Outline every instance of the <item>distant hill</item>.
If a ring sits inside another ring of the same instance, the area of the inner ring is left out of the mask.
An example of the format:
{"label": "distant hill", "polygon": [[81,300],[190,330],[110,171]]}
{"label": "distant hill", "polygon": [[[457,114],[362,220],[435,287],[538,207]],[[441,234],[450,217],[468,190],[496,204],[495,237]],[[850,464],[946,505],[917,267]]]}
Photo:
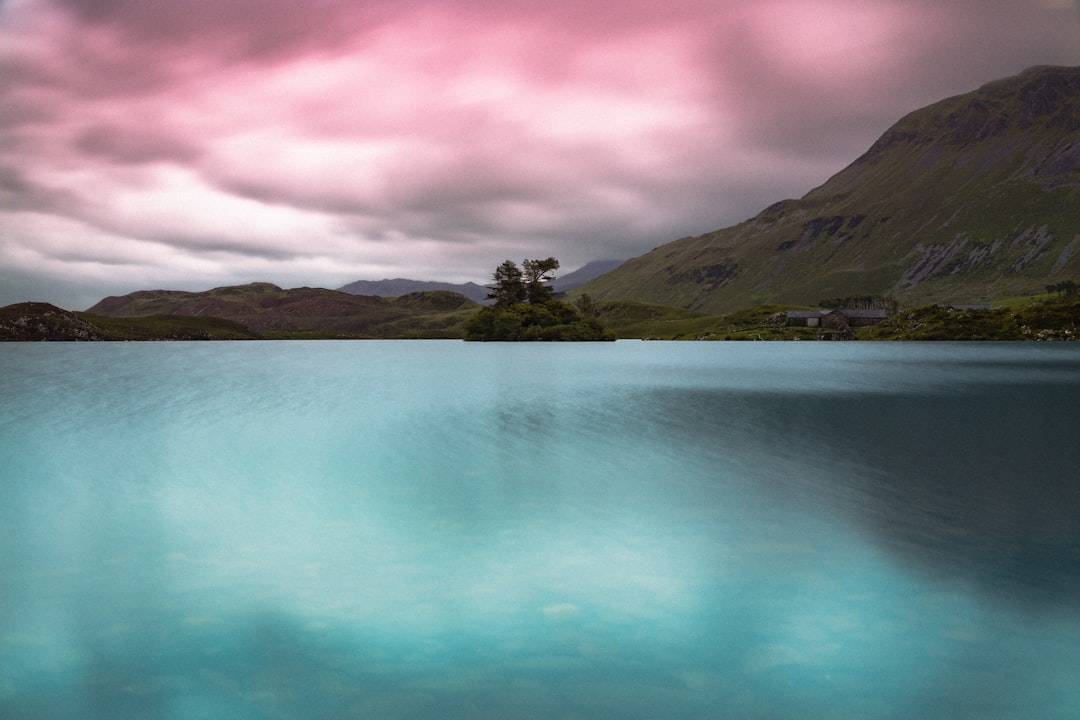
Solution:
{"label": "distant hill", "polygon": [[623,260],[601,260],[590,262],[578,269],[557,277],[552,285],[556,292],[566,292],[586,283],[614,269],[622,264]]}
{"label": "distant hill", "polygon": [[24,302],[0,308],[0,341],[97,341],[120,340],[224,340],[257,339],[259,335],[239,323],[219,318],[172,316],[156,315],[132,318],[114,318],[66,310],[47,303],[35,302]]}
{"label": "distant hill", "polygon": [[[374,281],[359,280],[340,287],[338,291],[351,294],[384,297],[396,297],[415,292],[446,291],[458,293],[478,303],[486,303],[489,288],[472,282],[461,284],[433,281],[424,281],[401,278]],[[557,292],[566,292],[607,272],[621,264],[622,260],[601,260],[590,262],[578,269],[556,278],[553,287]]]}
{"label": "distant hill", "polygon": [[485,302],[489,289],[473,282],[460,284],[432,281],[422,281],[399,278],[374,281],[359,280],[340,287],[338,291],[356,295],[363,295],[383,297],[397,297],[416,292],[445,291],[458,293],[476,302]]}
{"label": "distant hill", "polygon": [[900,120],[852,164],[800,199],[780,201],[739,225],[667,243],[578,288],[596,299],[623,299],[719,313],[767,303],[816,304],[820,299],[865,294],[890,294],[907,306],[937,302],[975,302],[1042,291],[1046,285],[1080,277],[1080,68],[1038,67],[915,111]]}
{"label": "distant hill", "polygon": [[263,337],[460,337],[465,321],[479,306],[462,295],[445,291],[411,293],[395,298],[356,295],[320,288],[283,289],[270,283],[252,283],[247,285],[223,287],[201,292],[159,290],[141,291],[105,298],[87,310],[86,314],[117,318],[156,316],[176,316],[221,318],[238,323]]}

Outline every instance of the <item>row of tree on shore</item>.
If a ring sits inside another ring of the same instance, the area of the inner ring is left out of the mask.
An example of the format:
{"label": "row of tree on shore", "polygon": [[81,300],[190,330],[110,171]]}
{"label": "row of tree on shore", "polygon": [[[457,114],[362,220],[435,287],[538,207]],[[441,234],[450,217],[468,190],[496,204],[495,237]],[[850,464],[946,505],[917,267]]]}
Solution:
{"label": "row of tree on shore", "polygon": [[1053,284],[1049,284],[1045,286],[1047,294],[1057,294],[1059,299],[1070,299],[1080,295],[1080,285],[1076,282],[1072,280],[1067,280]]}

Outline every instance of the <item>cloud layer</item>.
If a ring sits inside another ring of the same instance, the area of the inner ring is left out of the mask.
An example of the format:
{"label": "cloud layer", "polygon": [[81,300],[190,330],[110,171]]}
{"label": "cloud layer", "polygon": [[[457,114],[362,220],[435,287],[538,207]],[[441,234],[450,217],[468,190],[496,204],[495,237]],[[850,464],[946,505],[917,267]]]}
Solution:
{"label": "cloud layer", "polygon": [[802,195],[850,162],[902,114],[1036,64],[1080,64],[1080,11],[1072,0],[713,0],[550,2],[463,0],[317,0],[299,5],[281,0],[146,2],[142,0],[0,0],[0,304],[34,298],[82,308],[104,295],[148,287],[199,288],[257,280],[327,286],[383,277],[482,281],[502,259],[556,255],[568,269],[592,259],[632,257],[666,241],[739,222],[779,198]]}

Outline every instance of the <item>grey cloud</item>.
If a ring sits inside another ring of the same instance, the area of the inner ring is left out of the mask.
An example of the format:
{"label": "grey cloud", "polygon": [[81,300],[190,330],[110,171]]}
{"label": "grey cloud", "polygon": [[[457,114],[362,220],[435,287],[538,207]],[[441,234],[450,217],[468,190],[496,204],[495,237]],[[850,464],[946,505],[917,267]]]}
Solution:
{"label": "grey cloud", "polygon": [[119,164],[138,164],[156,161],[188,162],[196,159],[201,153],[190,140],[177,136],[169,136],[152,127],[148,128],[126,128],[100,124],[96,124],[81,132],[75,142],[75,148],[88,155],[102,158]]}
{"label": "grey cloud", "polygon": [[82,202],[78,196],[68,190],[49,186],[32,180],[17,166],[0,165],[0,210],[17,211],[52,212],[62,214],[82,206]]}
{"label": "grey cloud", "polygon": [[303,238],[298,238],[290,248],[279,248],[228,238],[203,235],[195,236],[170,233],[163,233],[152,238],[153,242],[180,250],[196,250],[203,256],[218,259],[260,259],[281,262],[286,262],[309,256],[316,250],[312,246],[305,243]]}
{"label": "grey cloud", "polygon": [[[905,14],[922,20],[895,29],[894,46],[888,50],[888,64],[881,73],[858,75],[850,79],[811,72],[764,49],[763,36],[770,32],[769,26],[749,26],[745,22],[719,26],[707,47],[717,87],[730,91],[716,94],[716,114],[737,117],[743,142],[802,158],[833,159],[835,172],[842,168],[841,159],[851,160],[904,114],[950,95],[966,92],[989,80],[1012,75],[1033,64],[1075,64],[1080,58],[1080,26],[1074,12],[1049,11],[1044,5],[1027,0],[961,0],[947,4],[918,0],[904,4]],[[856,38],[852,38],[849,64],[854,67],[866,62]],[[847,38],[832,38],[844,46]]]}
{"label": "grey cloud", "polygon": [[126,43],[162,49],[185,47],[218,54],[228,62],[273,62],[307,51],[327,52],[353,40],[358,34],[378,26],[395,12],[395,3],[375,1],[357,3],[340,0],[311,0],[302,4],[280,0],[233,0],[226,2],[211,0],[186,0],[182,2],[146,2],[139,0],[56,0],[57,4],[90,26],[112,30]]}

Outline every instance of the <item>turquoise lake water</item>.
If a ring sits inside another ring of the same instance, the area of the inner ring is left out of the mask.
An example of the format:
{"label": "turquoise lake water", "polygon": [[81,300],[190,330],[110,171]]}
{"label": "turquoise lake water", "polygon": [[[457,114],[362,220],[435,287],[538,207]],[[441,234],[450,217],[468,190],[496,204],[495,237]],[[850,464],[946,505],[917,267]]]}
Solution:
{"label": "turquoise lake water", "polygon": [[1080,718],[1080,346],[1062,344],[720,343],[476,344],[447,341],[0,344],[0,716],[6,720],[130,718],[212,720],[344,718],[743,719]]}

